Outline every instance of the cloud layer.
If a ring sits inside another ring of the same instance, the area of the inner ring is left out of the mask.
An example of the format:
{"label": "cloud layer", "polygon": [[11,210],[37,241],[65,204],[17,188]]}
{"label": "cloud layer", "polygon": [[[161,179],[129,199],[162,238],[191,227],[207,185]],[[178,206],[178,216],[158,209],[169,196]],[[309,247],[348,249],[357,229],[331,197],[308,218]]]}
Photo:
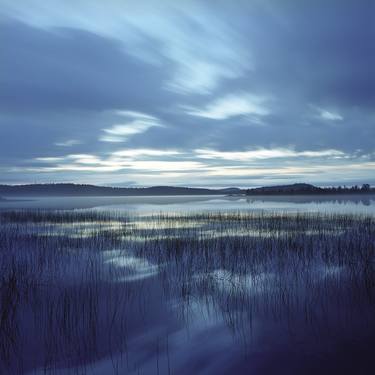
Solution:
{"label": "cloud layer", "polygon": [[152,185],[163,184],[207,186],[246,186],[303,181],[321,184],[375,182],[375,111],[375,53],[372,45],[375,33],[371,17],[375,8],[367,1],[341,0],[306,2],[289,0],[218,2],[215,7],[204,1],[88,1],[18,1],[2,0],[0,7],[0,41],[3,52],[0,61],[0,183],[67,181],[112,184]]}

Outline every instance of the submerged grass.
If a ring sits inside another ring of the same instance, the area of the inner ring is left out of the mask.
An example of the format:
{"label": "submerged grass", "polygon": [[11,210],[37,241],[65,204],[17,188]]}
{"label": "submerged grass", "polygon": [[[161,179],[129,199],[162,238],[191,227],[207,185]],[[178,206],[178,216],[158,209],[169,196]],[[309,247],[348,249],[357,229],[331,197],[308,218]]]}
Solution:
{"label": "submerged grass", "polygon": [[[128,215],[120,211],[0,211],[0,372],[14,374],[41,368],[48,372],[63,367],[77,368],[103,358],[121,355],[129,371],[139,371],[140,361],[132,347],[132,339],[156,324],[172,310],[186,326],[194,316],[223,320],[238,339],[245,343],[251,339],[254,319],[260,316],[271,324],[282,321],[291,331],[308,326],[319,338],[330,333],[345,330],[348,322],[360,332],[365,324],[369,333],[375,333],[375,328],[371,318],[375,310],[375,218],[358,215],[252,212],[160,214],[141,217]],[[157,336],[158,357],[161,350]]]}

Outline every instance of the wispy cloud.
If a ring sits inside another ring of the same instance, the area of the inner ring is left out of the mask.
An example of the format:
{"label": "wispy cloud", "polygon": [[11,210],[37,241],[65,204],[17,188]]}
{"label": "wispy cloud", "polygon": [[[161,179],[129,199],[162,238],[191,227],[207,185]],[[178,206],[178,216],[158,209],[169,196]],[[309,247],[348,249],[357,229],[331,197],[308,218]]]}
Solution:
{"label": "wispy cloud", "polygon": [[236,152],[237,151],[220,151],[208,149],[199,149],[195,150],[196,156],[203,159],[217,159],[228,160],[247,161],[278,158],[301,158],[305,157],[309,158],[320,157],[325,157],[340,158],[345,157],[345,153],[339,150],[332,149],[313,151],[296,151],[292,149],[284,148],[267,149],[263,148],[253,150]]}
{"label": "wispy cloud", "polygon": [[181,171],[198,170],[203,168],[207,165],[199,161],[193,160],[170,159],[179,154],[177,151],[171,150],[143,149],[129,149],[113,152],[106,156],[99,156],[91,154],[71,154],[61,157],[43,157],[35,158],[34,161],[38,163],[44,163],[42,165],[25,168],[29,171],[42,172],[74,171],[101,172],[111,172],[125,170],[134,170],[163,173],[166,172],[173,172],[180,173]]}
{"label": "wispy cloud", "polygon": [[324,120],[333,121],[341,121],[344,119],[342,115],[337,112],[324,109],[319,109],[319,117]]}
{"label": "wispy cloud", "polygon": [[218,120],[222,120],[237,116],[251,115],[256,116],[264,116],[269,114],[270,110],[266,105],[267,99],[263,97],[245,93],[239,94],[231,94],[214,101],[203,108],[185,107],[185,112],[190,115],[200,117]]}
{"label": "wispy cloud", "polygon": [[149,115],[137,112],[129,111],[116,111],[116,114],[122,117],[127,121],[123,123],[114,124],[111,128],[107,128],[103,129],[104,135],[99,136],[99,140],[105,142],[118,143],[127,141],[131,136],[145,132],[152,127],[164,127],[157,118]]}
{"label": "wispy cloud", "polygon": [[250,180],[254,177],[261,176],[266,180],[275,176],[277,176],[281,179],[286,179],[290,176],[295,176],[297,175],[309,180],[318,180],[325,174],[335,174],[342,179],[345,175],[347,168],[349,168],[360,173],[362,173],[375,168],[375,162],[354,162],[356,163],[344,164],[329,164],[321,165],[323,164],[307,165],[282,165],[277,168],[274,168],[270,166],[258,166],[260,167],[253,166],[250,168],[235,166],[229,166],[221,167],[215,166],[207,169],[206,176],[219,176],[223,177],[234,176]]}
{"label": "wispy cloud", "polygon": [[55,145],[61,147],[71,147],[75,145],[79,145],[83,142],[75,139],[70,139],[68,140],[57,142],[55,142]]}
{"label": "wispy cloud", "polygon": [[131,118],[147,120],[153,121],[157,121],[157,119],[153,116],[143,113],[135,111],[121,110],[117,110],[113,112],[118,115]]}
{"label": "wispy cloud", "polygon": [[[88,181],[106,183],[131,181],[135,184],[154,184],[162,180],[168,184],[233,184],[241,180],[242,187],[256,175],[259,180],[284,173],[290,183],[315,175],[314,180],[325,183],[375,182],[372,165],[360,164],[374,161],[374,96],[371,59],[367,57],[374,35],[362,21],[369,11],[365,6],[335,0],[331,7],[321,3],[314,7],[290,6],[279,0],[212,3],[199,0],[177,1],[118,1],[82,0],[78,1],[42,0],[19,1],[1,0],[0,43],[4,50],[0,63],[4,79],[0,89],[0,181],[22,181],[26,174],[29,181]],[[14,70],[14,61],[28,61],[21,70]],[[15,168],[36,168],[35,173]],[[349,168],[356,160],[358,167]],[[236,178],[226,179],[231,172]],[[339,168],[324,168],[328,164]]]}
{"label": "wispy cloud", "polygon": [[221,80],[226,79],[234,79],[241,75],[241,73],[226,66],[221,65],[216,62],[202,61],[198,61],[191,56],[186,62],[180,61],[178,68],[173,78],[166,83],[165,87],[169,90],[182,94],[189,94],[193,93],[204,94],[209,94],[216,88]]}
{"label": "wispy cloud", "polygon": [[178,155],[182,154],[178,151],[174,150],[168,150],[146,149],[127,149],[125,150],[121,150],[113,152],[112,155],[122,157],[130,157],[130,158],[147,156],[163,156]]}
{"label": "wispy cloud", "polygon": [[[211,7],[202,2],[188,1],[175,2],[171,1],[155,2],[144,1],[129,4],[113,1],[105,5],[99,2],[92,6],[92,1],[86,0],[67,4],[51,0],[53,6],[47,6],[39,0],[32,0],[27,8],[13,1],[6,1],[5,12],[26,20],[31,24],[47,28],[56,27],[68,27],[76,29],[84,29],[99,35],[110,37],[123,42],[126,52],[147,63],[157,66],[166,61],[170,67],[169,76],[164,87],[175,92],[187,94],[207,94],[216,89],[222,80],[241,77],[252,65],[248,47],[243,45],[239,37],[228,24],[214,15]],[[161,48],[154,48],[155,44]]]}
{"label": "wispy cloud", "polygon": [[54,163],[64,161],[65,158],[63,157],[38,157],[34,159],[35,161],[45,163]]}

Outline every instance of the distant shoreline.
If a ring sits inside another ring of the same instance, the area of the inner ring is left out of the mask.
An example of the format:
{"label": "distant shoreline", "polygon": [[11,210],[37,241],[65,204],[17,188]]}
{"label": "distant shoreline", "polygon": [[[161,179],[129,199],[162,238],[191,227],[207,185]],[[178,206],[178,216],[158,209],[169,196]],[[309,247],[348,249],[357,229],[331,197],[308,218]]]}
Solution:
{"label": "distant shoreline", "polygon": [[246,196],[256,196],[263,195],[261,196],[272,195],[317,195],[321,196],[330,195],[347,195],[351,194],[356,195],[360,195],[375,194],[375,188],[371,188],[370,184],[364,184],[360,187],[357,185],[350,187],[343,186],[333,187],[318,187],[310,184],[302,183],[287,185],[272,186],[250,189],[246,190]]}
{"label": "distant shoreline", "polygon": [[375,191],[370,191],[366,192],[320,192],[322,193],[316,192],[273,192],[265,193],[267,192],[259,193],[244,193],[245,196],[291,196],[296,195],[294,196],[307,195],[323,196],[342,195],[354,195],[359,196],[374,195]]}
{"label": "distant shoreline", "polygon": [[209,196],[222,195],[235,197],[244,196],[266,196],[289,195],[366,195],[375,193],[375,188],[371,187],[367,184],[363,184],[361,187],[355,186],[349,188],[345,187],[335,187],[323,188],[308,184],[298,184],[274,186],[262,187],[250,189],[242,189],[234,187],[219,189],[185,187],[163,186],[158,186],[139,188],[108,187],[92,185],[63,183],[65,184],[39,184],[17,185],[0,185],[0,201],[5,201],[13,197],[127,197],[158,196]]}
{"label": "distant shoreline", "polygon": [[141,188],[132,188],[110,187],[92,185],[68,184],[31,184],[29,185],[0,185],[0,197],[28,196],[29,197],[46,197],[69,196],[85,196],[89,197],[102,196],[109,196],[113,197],[120,196],[171,196],[194,195],[216,195],[239,194],[244,194],[246,191],[236,188],[214,189],[198,188],[163,186],[157,186]]}

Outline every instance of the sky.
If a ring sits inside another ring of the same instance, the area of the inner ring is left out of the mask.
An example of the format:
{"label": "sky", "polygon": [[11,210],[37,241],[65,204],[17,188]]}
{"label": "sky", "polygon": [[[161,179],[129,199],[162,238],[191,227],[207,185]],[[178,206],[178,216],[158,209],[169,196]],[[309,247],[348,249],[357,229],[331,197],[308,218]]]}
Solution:
{"label": "sky", "polygon": [[69,182],[119,186],[141,186],[164,185],[214,187],[248,187],[306,182],[323,186],[375,183],[375,3],[370,0],[223,0],[207,1],[47,0],[0,0],[0,184]]}

